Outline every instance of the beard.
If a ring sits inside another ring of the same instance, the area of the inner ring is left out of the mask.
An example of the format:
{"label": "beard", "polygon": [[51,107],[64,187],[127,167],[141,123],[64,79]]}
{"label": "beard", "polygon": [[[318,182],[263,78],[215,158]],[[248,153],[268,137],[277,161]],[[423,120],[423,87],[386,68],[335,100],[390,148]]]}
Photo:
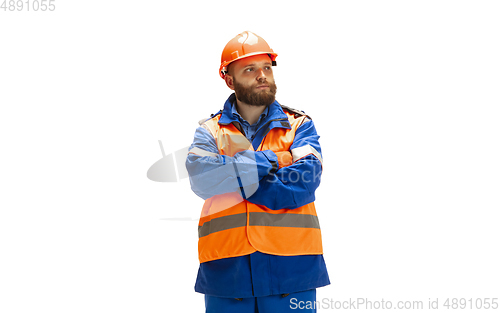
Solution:
{"label": "beard", "polygon": [[275,96],[277,89],[277,85],[273,82],[266,82],[267,85],[269,85],[269,90],[264,89],[259,91],[255,91],[254,89],[257,84],[253,85],[249,87],[246,87],[234,80],[234,86],[237,99],[242,102],[248,104],[252,106],[268,106],[275,101]]}

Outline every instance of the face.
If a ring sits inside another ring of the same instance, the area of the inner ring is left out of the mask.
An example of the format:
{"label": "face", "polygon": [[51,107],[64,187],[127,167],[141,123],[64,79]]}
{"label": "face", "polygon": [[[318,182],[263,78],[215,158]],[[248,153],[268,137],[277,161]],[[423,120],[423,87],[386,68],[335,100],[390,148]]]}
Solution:
{"label": "face", "polygon": [[273,76],[271,58],[266,54],[264,55],[258,55],[246,58],[233,62],[230,66],[229,73],[226,77],[226,83],[230,89],[235,90],[236,96],[238,100],[244,103],[255,106],[267,106],[274,102],[277,88]]}

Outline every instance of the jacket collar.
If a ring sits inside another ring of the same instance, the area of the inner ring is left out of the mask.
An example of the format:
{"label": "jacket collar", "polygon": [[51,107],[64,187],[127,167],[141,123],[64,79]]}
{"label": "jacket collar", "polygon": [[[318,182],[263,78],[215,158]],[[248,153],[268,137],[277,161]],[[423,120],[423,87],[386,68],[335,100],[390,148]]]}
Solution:
{"label": "jacket collar", "polygon": [[[228,124],[234,122],[239,122],[237,117],[232,114],[232,106],[236,99],[235,92],[229,96],[224,105],[223,110],[221,114],[221,117],[218,122],[220,124]],[[288,121],[288,118],[281,107],[281,105],[275,100],[268,108],[268,112],[264,119],[261,123],[266,123],[273,120],[284,120]],[[289,124],[288,127],[282,126],[285,128],[290,128]]]}
{"label": "jacket collar", "polygon": [[[244,120],[244,119],[239,113],[236,108],[236,104],[233,103],[231,111],[232,115],[235,116],[235,114],[237,118],[240,123],[243,121],[247,122],[248,124],[248,121]],[[262,119],[263,121],[268,114],[270,108],[266,107],[259,117],[257,123],[260,123]]]}

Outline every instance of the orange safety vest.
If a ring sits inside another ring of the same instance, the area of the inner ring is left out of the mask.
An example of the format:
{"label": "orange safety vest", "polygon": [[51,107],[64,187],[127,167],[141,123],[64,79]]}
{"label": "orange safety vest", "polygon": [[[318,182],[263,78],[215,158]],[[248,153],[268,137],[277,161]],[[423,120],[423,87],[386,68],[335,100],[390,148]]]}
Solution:
{"label": "orange safety vest", "polygon": [[[313,202],[295,209],[288,209],[272,210],[262,205],[256,205],[242,198],[238,192],[233,192],[214,196],[205,201],[199,222],[199,235],[198,250],[200,263],[225,258],[247,255],[257,251],[269,254],[285,256],[323,254],[321,235],[317,214]],[[215,139],[218,148],[219,154],[233,156],[238,152],[248,149],[253,150],[252,146],[233,123],[224,125],[218,123],[221,113],[201,125],[209,130]],[[273,152],[288,151],[293,142],[297,128],[302,124],[307,116],[303,115],[297,117],[292,113],[284,110],[288,117],[292,129],[276,128],[271,129],[262,141],[257,151],[272,150]]]}

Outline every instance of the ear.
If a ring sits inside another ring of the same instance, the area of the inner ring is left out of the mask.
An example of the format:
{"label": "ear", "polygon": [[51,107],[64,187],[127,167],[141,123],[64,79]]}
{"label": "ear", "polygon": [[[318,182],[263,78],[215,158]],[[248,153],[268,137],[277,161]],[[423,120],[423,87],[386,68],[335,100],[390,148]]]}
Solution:
{"label": "ear", "polygon": [[232,76],[228,74],[226,74],[224,78],[227,86],[232,90],[236,89],[234,87],[234,81]]}

